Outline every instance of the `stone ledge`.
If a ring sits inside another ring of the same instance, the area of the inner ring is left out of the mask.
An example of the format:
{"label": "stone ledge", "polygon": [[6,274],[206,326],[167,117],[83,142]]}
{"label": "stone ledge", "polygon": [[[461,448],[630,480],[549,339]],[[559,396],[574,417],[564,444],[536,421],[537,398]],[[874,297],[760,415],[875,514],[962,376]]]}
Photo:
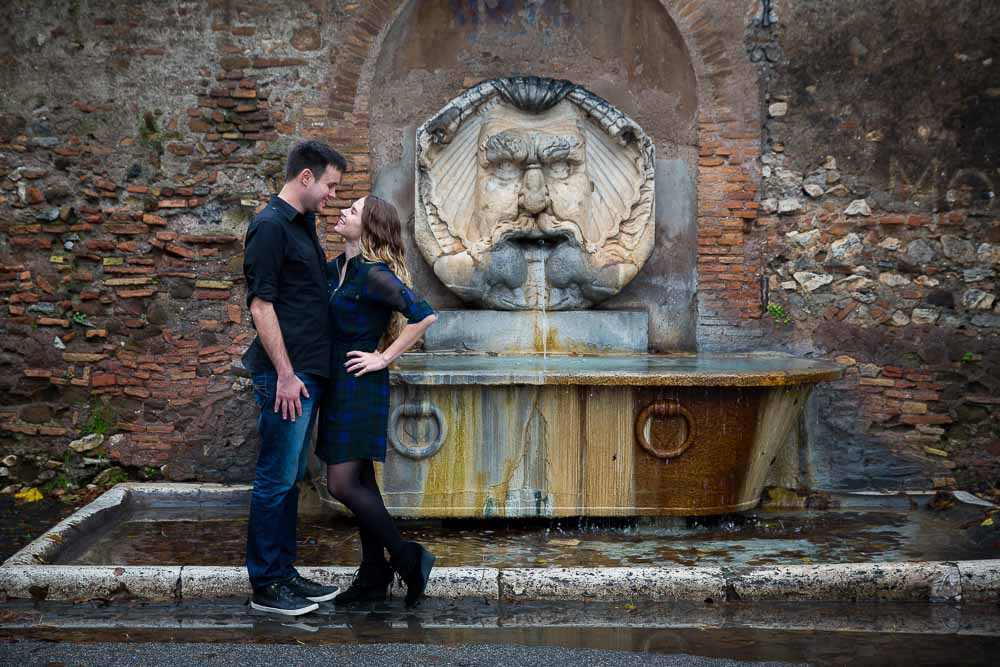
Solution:
{"label": "stone ledge", "polygon": [[960,576],[959,584],[961,588],[963,602],[976,603],[1000,603],[1000,559],[990,559],[992,560],[958,561],[956,565]]}
{"label": "stone ledge", "polygon": [[716,601],[724,601],[726,584],[721,567],[694,568],[620,567],[597,568],[570,567],[566,568],[517,568],[505,569],[500,572],[500,592],[504,600],[551,599],[587,599],[610,600],[648,599],[657,600],[704,600],[710,598]]}
{"label": "stone ledge", "polygon": [[[726,573],[730,596],[748,601],[801,600],[843,601],[848,602],[887,601],[957,602],[962,599],[958,568],[953,563],[931,562],[811,564],[768,567],[734,568]],[[1000,585],[999,576],[991,584]]]}
{"label": "stone ledge", "polygon": [[38,600],[71,600],[106,599],[121,597],[151,601],[177,599],[179,595],[182,566],[130,566],[126,567],[102,566],[32,565],[6,565],[0,568],[0,597],[19,598],[32,598]]}
{"label": "stone ledge", "polygon": [[[733,568],[706,567],[526,568],[437,568],[432,573],[427,595],[442,598],[480,597],[493,600],[514,601],[538,600],[755,601],[872,602],[878,601],[991,603],[1000,600],[1000,560],[977,561],[826,564]],[[244,567],[166,566],[80,566],[6,565],[0,569],[0,597],[75,600],[123,595],[142,600],[215,598],[248,595],[250,591]],[[354,567],[302,567],[302,574],[346,589],[354,572]]]}

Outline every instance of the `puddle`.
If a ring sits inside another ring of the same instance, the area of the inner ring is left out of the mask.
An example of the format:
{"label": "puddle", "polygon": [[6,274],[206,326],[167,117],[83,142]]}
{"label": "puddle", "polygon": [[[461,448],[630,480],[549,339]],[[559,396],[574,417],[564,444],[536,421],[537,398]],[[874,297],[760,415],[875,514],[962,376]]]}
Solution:
{"label": "puddle", "polygon": [[[135,659],[159,651],[171,651],[170,644],[184,644],[185,656],[224,655],[228,645],[354,646],[402,643],[443,648],[503,645],[618,651],[626,661],[629,654],[665,655],[678,654],[735,660],[775,660],[816,665],[886,665],[994,664],[1000,643],[991,609],[975,611],[938,605],[892,604],[864,605],[781,603],[762,605],[639,604],[566,602],[499,605],[468,601],[429,600],[415,612],[404,611],[399,600],[366,610],[342,611],[325,602],[318,613],[283,621],[248,611],[242,599],[181,603],[18,603],[7,605],[0,615],[0,652],[30,651],[33,662],[60,659],[59,647],[74,642],[72,664],[106,650],[105,659],[126,650]],[[970,628],[986,626],[986,632],[970,633]],[[158,643],[158,647],[143,648],[143,643]]]}
{"label": "puddle", "polygon": [[[438,566],[543,567],[588,566],[754,565],[813,563],[889,562],[911,560],[960,560],[994,558],[999,554],[995,531],[978,532],[980,511],[959,506],[948,511],[912,510],[835,510],[757,511],[716,518],[681,519],[668,517],[648,519],[472,520],[405,521],[400,523],[404,539],[422,541],[438,558]],[[213,508],[205,505],[195,508],[135,508],[120,522],[106,527],[60,556],[59,564],[116,565],[196,565],[241,566],[244,562],[246,519],[242,507]],[[301,565],[354,565],[360,560],[360,546],[352,520],[332,517],[300,519],[298,561]]]}

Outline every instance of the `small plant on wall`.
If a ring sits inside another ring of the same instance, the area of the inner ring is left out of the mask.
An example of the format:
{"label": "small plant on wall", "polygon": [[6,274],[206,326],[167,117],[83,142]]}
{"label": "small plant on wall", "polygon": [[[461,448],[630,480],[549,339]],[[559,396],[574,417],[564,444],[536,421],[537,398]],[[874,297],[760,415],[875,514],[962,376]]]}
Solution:
{"label": "small plant on wall", "polygon": [[107,400],[98,400],[92,404],[89,417],[83,427],[82,431],[82,435],[98,434],[105,435],[112,429],[115,422],[115,416],[112,408]]}
{"label": "small plant on wall", "polygon": [[784,325],[790,324],[791,318],[781,304],[769,304],[766,309],[768,313],[772,315],[776,323]]}

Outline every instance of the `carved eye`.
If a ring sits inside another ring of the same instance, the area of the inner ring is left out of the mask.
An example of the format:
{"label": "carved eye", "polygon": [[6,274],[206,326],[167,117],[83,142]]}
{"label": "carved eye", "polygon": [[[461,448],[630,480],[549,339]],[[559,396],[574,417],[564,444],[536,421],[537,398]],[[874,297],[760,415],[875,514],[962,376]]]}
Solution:
{"label": "carved eye", "polygon": [[547,169],[550,174],[556,178],[562,179],[568,177],[570,173],[570,165],[564,160],[560,160],[547,165]]}
{"label": "carved eye", "polygon": [[517,164],[508,160],[503,160],[496,164],[494,172],[498,178],[505,180],[515,180],[520,174],[521,170]]}

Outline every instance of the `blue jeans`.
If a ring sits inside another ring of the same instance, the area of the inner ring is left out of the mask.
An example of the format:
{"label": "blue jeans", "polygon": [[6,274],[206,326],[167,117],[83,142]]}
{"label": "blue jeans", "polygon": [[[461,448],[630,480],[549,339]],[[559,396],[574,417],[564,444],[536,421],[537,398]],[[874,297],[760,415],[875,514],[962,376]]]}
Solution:
{"label": "blue jeans", "polygon": [[252,376],[254,398],[260,408],[258,428],[262,438],[253,485],[247,537],[247,567],[251,584],[256,589],[295,576],[297,517],[299,491],[296,482],[304,478],[308,459],[308,446],[322,399],[325,379],[316,375],[297,373],[309,393],[309,398],[301,397],[302,414],[293,422],[274,412],[277,378],[276,373],[272,372]]}

